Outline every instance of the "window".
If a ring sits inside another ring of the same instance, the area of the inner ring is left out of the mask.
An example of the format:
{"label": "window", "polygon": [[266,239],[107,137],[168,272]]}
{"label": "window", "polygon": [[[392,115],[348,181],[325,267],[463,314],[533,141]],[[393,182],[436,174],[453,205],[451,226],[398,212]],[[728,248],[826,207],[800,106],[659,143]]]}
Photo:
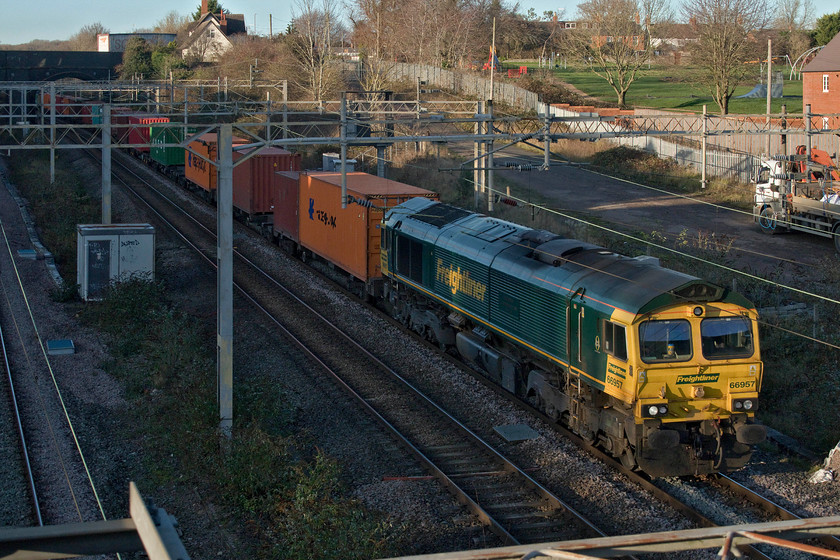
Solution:
{"label": "window", "polygon": [[829,118],[827,117],[822,117],[822,128],[823,130],[827,130],[829,127]]}
{"label": "window", "polygon": [[576,28],[576,22],[566,22],[565,25],[565,27],[569,29],[573,29]]}
{"label": "window", "polygon": [[397,236],[396,243],[396,272],[417,283],[422,283],[422,244],[404,236]]}
{"label": "window", "polygon": [[648,363],[686,361],[692,357],[692,350],[690,326],[689,322],[685,320],[651,320],[643,323],[639,326],[640,344],[642,355],[642,360]]}
{"label": "window", "polygon": [[823,88],[822,91],[825,92],[829,92],[829,76],[828,74],[824,74],[822,78],[822,84]]}
{"label": "window", "polygon": [[704,358],[711,359],[745,358],[752,356],[754,352],[753,348],[751,326],[750,320],[744,317],[705,318],[701,323],[701,345]]}
{"label": "window", "polygon": [[623,361],[627,361],[626,331],[624,326],[608,321],[603,321],[603,331],[604,351],[609,354]]}

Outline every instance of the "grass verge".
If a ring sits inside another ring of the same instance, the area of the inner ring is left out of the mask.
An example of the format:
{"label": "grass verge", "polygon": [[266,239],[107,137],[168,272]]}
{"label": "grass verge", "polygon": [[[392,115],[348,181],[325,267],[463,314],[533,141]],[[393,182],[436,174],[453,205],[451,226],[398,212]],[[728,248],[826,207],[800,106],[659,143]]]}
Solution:
{"label": "grass verge", "polygon": [[[111,358],[104,369],[124,386],[129,405],[125,411],[126,438],[143,448],[139,469],[131,476],[151,498],[165,486],[185,483],[210,495],[239,533],[239,541],[254,549],[241,555],[263,559],[296,559],[320,557],[372,558],[396,554],[400,530],[348,497],[339,465],[309,442],[296,436],[289,427],[292,414],[274,380],[254,376],[235,386],[236,426],[227,445],[220,445],[215,390],[215,353],[205,342],[215,338],[194,320],[169,303],[165,283],[131,280],[109,287],[103,301],[87,303],[77,315],[83,323],[105,334]],[[72,172],[59,168],[54,188],[43,177],[43,155],[32,158],[12,158],[13,180],[23,197],[27,198],[45,244],[61,258],[62,274],[76,276],[69,264],[75,265],[75,223],[95,221],[100,202],[90,198]]]}

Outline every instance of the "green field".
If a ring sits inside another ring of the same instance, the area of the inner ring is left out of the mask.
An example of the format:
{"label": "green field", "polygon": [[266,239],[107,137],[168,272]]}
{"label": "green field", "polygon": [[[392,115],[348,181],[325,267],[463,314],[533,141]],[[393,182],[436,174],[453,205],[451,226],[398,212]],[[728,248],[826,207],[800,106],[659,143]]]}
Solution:
{"label": "green field", "polygon": [[[719,108],[711,96],[709,86],[695,81],[701,73],[697,67],[668,65],[651,65],[649,69],[640,71],[627,93],[627,105],[633,107],[684,110],[701,113],[704,103],[709,113],[720,113]],[[572,85],[592,96],[613,105],[617,102],[615,92],[606,81],[584,67],[574,67],[570,65],[567,69],[555,69],[553,77]],[[748,76],[743,84],[737,87],[729,106],[729,113],[748,114],[762,114],[766,112],[766,98],[736,99],[737,95],[748,93],[759,81],[760,67],[752,64]],[[787,113],[802,113],[802,84],[800,80],[788,81],[789,68],[780,66],[775,70],[782,71],[785,78],[782,98],[771,100],[771,113],[780,113],[782,104],[786,104]]]}

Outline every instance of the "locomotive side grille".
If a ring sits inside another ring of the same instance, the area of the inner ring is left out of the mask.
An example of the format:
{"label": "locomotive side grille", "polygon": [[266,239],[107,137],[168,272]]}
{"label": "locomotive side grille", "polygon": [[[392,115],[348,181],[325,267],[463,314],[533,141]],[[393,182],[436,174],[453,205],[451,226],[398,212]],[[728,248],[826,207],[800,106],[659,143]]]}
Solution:
{"label": "locomotive side grille", "polygon": [[[491,274],[490,306],[491,322],[498,325],[518,338],[529,340],[539,348],[563,360],[567,360],[566,351],[566,312],[569,300],[558,293],[528,283],[522,280],[494,270]],[[512,313],[511,299],[516,301],[518,314]]]}

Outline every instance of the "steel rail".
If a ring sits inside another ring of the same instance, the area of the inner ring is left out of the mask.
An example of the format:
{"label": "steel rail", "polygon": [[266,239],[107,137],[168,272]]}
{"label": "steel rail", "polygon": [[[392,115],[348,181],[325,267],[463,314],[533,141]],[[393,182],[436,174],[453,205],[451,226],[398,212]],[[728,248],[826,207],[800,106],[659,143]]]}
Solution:
{"label": "steel rail", "polygon": [[[503,470],[517,476],[553,506],[565,512],[590,531],[601,536],[607,536],[597,526],[530,476],[438,405],[427,396],[338,327],[238,251],[233,252],[244,263],[249,265],[275,288],[280,289],[354,347],[377,366],[423,401],[462,434],[504,465]],[[343,390],[357,402],[381,425],[398,439],[412,455],[425,465],[442,484],[484,524],[506,544],[519,544],[518,540],[484,508],[471,497],[469,490],[461,487],[455,480],[459,477],[449,475],[384,416],[301,340],[288,329],[267,309],[261,304],[238,283],[233,285],[290,339],[299,348],[331,375]],[[135,190],[124,182],[126,188],[131,192],[209,264],[215,269],[216,262],[178,230],[174,225]],[[121,167],[142,181],[175,209],[215,239],[215,234],[154,186],[121,163]]]}
{"label": "steel rail", "polygon": [[[14,382],[8,356],[5,339],[3,332],[2,326],[0,326],[0,350],[2,350],[4,366],[9,387],[10,395],[14,411],[16,425],[22,450],[24,463],[35,516],[38,525],[43,526],[43,520],[33,471],[29,457],[28,449],[18,402],[14,387]],[[0,221],[0,230],[2,233],[11,258],[11,252],[5,232],[5,228]]]}
{"label": "steel rail", "polygon": [[[640,472],[626,468],[620,461],[591,444],[553,420],[544,413],[538,409],[495,384],[478,371],[471,369],[473,377],[484,385],[523,409],[540,418],[552,429],[563,436],[575,445],[622,474],[655,498],[671,507],[701,527],[718,527],[719,525],[699,511],[656,485],[651,478]],[[743,547],[749,556],[758,560],[773,560],[770,556],[750,545]],[[445,354],[446,359],[460,363],[456,358]]]}
{"label": "steel rail", "polygon": [[[747,487],[725,474],[718,474],[716,477],[718,483],[737,495],[758,506],[766,512],[783,520],[800,520],[804,518],[792,512],[783,506]],[[829,535],[823,535],[818,538],[825,544],[840,549],[840,538]]]}

